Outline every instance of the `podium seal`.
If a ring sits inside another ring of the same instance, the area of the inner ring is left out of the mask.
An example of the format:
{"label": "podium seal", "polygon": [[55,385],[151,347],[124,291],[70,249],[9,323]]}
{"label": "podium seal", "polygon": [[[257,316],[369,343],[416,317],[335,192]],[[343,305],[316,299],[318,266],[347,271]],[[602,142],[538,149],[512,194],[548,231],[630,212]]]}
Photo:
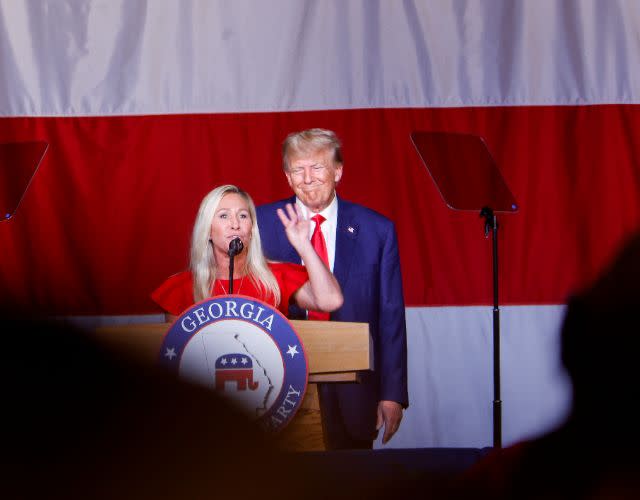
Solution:
{"label": "podium seal", "polygon": [[226,295],[207,299],[194,305],[182,313],[165,335],[160,353],[160,363],[180,377],[212,389],[228,398],[268,431],[277,432],[289,423],[299,408],[306,391],[308,376],[308,361],[302,342],[285,316],[271,306],[259,300],[240,295]]}

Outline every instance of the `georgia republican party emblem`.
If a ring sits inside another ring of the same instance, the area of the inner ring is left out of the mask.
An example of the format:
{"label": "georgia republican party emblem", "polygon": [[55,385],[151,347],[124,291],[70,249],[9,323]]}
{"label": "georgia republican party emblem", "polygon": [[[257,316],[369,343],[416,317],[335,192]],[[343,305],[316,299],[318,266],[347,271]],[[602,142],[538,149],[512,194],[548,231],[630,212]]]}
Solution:
{"label": "georgia republican party emblem", "polygon": [[165,336],[160,353],[160,363],[180,377],[207,387],[230,399],[267,430],[279,431],[289,423],[298,409],[305,394],[308,378],[308,360],[301,341],[289,322],[278,310],[259,300],[239,295],[227,295],[207,299],[187,309],[173,324]]}

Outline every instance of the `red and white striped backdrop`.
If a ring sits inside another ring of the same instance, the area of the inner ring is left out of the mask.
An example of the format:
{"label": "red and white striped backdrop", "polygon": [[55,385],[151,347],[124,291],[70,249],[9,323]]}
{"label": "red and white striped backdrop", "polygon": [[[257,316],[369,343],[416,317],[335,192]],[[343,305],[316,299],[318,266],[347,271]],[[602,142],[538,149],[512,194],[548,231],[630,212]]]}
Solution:
{"label": "red and white striped backdrop", "polygon": [[316,126],[334,129],[344,141],[345,174],[338,191],[345,198],[368,205],[393,219],[398,227],[409,329],[411,406],[392,446],[485,446],[491,444],[491,248],[478,215],[448,210],[408,139],[413,130],[433,130],[472,133],[483,136],[521,208],[518,214],[501,217],[500,280],[503,315],[503,390],[505,443],[544,431],[561,419],[568,405],[568,390],[557,359],[557,331],[567,295],[593,278],[640,221],[640,36],[640,4],[633,1],[410,1],[378,0],[178,1],[72,0],[20,2],[0,0],[0,142],[39,139],[49,142],[50,148],[15,218],[0,225],[0,288],[3,294],[53,315],[85,317],[85,322],[145,320],[157,313],[148,295],[167,275],[186,267],[189,232],[201,197],[215,185],[234,182],[247,189],[260,204],[289,194],[279,163],[279,144],[289,131]]}

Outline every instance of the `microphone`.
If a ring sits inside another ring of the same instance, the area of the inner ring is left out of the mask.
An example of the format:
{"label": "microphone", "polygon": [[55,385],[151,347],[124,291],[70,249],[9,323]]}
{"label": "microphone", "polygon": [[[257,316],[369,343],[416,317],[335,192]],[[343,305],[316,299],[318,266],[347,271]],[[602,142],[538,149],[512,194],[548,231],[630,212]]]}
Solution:
{"label": "microphone", "polygon": [[241,253],[244,247],[242,240],[239,237],[235,237],[229,244],[229,248],[228,253],[229,257],[233,257],[238,254]]}
{"label": "microphone", "polygon": [[229,267],[229,294],[233,294],[233,285],[234,263],[234,257],[242,251],[244,247],[242,241],[238,236],[229,243],[229,247],[228,254],[230,258]]}

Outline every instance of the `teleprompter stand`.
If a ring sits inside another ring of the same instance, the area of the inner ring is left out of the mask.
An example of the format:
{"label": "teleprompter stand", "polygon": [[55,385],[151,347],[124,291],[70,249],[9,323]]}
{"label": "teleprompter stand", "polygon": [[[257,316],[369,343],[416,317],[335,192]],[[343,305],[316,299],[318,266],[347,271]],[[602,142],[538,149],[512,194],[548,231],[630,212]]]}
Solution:
{"label": "teleprompter stand", "polygon": [[32,141],[30,142],[18,142],[0,143],[0,222],[7,221],[14,216],[48,148],[48,143],[40,141]]}
{"label": "teleprompter stand", "polygon": [[450,209],[477,212],[484,220],[484,233],[486,238],[492,233],[493,312],[493,385],[494,389],[493,408],[493,448],[502,448],[502,408],[500,378],[500,320],[498,278],[498,224],[497,213],[515,213],[518,209],[516,201],[495,164],[483,139],[476,135],[442,132],[426,132],[416,131],[411,134],[411,139],[419,155],[436,185],[444,201]]}

